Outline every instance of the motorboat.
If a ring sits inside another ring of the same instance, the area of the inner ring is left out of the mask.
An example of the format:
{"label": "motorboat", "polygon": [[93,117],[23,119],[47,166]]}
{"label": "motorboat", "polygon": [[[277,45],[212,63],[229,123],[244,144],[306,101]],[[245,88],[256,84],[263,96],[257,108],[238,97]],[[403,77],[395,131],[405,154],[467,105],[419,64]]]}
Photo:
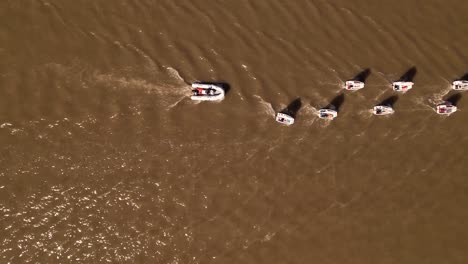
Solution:
{"label": "motorboat", "polygon": [[390,106],[382,105],[377,105],[379,106],[374,106],[373,110],[373,114],[376,115],[387,115],[392,114],[394,113],[394,109]]}
{"label": "motorboat", "polygon": [[452,85],[453,90],[468,90],[468,80],[456,80],[458,81],[454,81]]}
{"label": "motorboat", "polygon": [[332,109],[320,109],[318,113],[318,117],[322,119],[331,120],[332,120],[337,117],[338,113],[338,112]]}
{"label": "motorboat", "polygon": [[349,80],[345,82],[345,84],[344,88],[347,90],[359,90],[363,88],[364,88],[365,83],[360,81],[354,80]]}
{"label": "motorboat", "polygon": [[288,126],[293,124],[295,120],[293,117],[284,113],[277,113],[276,117],[276,121],[280,123]]}
{"label": "motorboat", "polygon": [[192,100],[201,101],[219,101],[224,99],[225,93],[224,89],[223,88],[219,86],[214,84],[198,83],[193,83],[192,86],[192,94],[191,98]]}
{"label": "motorboat", "polygon": [[454,105],[448,102],[445,103],[441,104],[440,104],[436,106],[436,110],[437,114],[444,115],[449,115],[457,111],[457,107]]}
{"label": "motorboat", "polygon": [[411,89],[413,89],[412,88],[414,84],[413,82],[404,82],[396,81],[398,82],[393,82],[393,90],[396,91],[401,92],[405,92]]}

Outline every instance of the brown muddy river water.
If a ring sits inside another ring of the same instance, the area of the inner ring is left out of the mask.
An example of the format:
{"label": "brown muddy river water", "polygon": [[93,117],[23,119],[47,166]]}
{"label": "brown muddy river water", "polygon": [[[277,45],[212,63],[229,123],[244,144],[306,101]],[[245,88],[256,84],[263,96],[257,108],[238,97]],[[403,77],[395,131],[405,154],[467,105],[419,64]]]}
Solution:
{"label": "brown muddy river water", "polygon": [[[468,72],[468,1],[456,0],[301,0],[279,1],[257,0],[2,0],[0,10],[0,263],[70,263],[267,264],[282,263],[361,264],[468,263],[468,158],[468,94],[452,92],[450,83]],[[197,81],[225,82],[231,88],[222,102],[191,102],[190,83]],[[287,127],[274,122],[274,115],[298,97],[302,101],[294,125]],[[403,95],[393,92],[390,85],[412,68],[414,88]],[[343,92],[343,82],[370,68],[364,90]],[[318,119],[316,110],[339,98],[339,116],[331,122]],[[455,98],[459,111],[449,116],[437,116],[432,107],[446,98]],[[373,116],[369,109],[388,97],[393,97],[395,114],[384,117]]]}

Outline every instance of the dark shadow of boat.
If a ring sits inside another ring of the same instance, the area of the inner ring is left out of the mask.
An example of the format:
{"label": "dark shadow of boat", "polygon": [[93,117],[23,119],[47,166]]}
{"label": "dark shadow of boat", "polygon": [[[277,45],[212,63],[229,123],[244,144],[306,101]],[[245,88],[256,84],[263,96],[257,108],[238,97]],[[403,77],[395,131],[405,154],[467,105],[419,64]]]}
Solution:
{"label": "dark shadow of boat", "polygon": [[294,118],[296,118],[297,113],[300,109],[302,107],[302,103],[300,98],[297,98],[291,102],[287,107],[280,111],[280,113],[283,113],[288,115]]}
{"label": "dark shadow of boat", "polygon": [[208,84],[215,85],[220,87],[224,90],[225,94],[226,95],[227,95],[231,88],[229,84],[226,82],[195,82],[197,83]]}
{"label": "dark shadow of boat", "polygon": [[450,103],[455,106],[457,106],[457,104],[461,98],[462,96],[462,94],[460,93],[455,93],[455,94],[448,96],[445,100],[445,101]]}
{"label": "dark shadow of boat", "polygon": [[468,73],[466,73],[458,79],[454,80],[455,81],[459,80],[462,81],[468,81]]}
{"label": "dark shadow of boat", "polygon": [[368,68],[364,70],[359,73],[350,80],[357,81],[359,81],[365,83],[366,79],[367,79],[371,72],[372,71]]}
{"label": "dark shadow of boat", "polygon": [[417,72],[417,71],[416,67],[412,67],[406,72],[397,80],[400,82],[413,82],[415,76]]}
{"label": "dark shadow of boat", "polygon": [[399,96],[398,95],[395,95],[391,96],[385,99],[378,104],[379,105],[381,105],[393,107],[393,106],[397,101],[399,98]]}
{"label": "dark shadow of boat", "polygon": [[344,93],[341,93],[332,100],[328,105],[323,108],[326,109],[331,109],[336,111],[339,112],[339,110],[344,102],[345,98],[345,97]]}

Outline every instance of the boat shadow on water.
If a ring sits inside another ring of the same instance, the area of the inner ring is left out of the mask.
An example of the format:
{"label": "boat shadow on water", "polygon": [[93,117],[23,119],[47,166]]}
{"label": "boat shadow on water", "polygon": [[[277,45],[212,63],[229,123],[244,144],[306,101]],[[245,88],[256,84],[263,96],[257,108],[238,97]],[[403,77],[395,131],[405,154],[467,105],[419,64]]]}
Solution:
{"label": "boat shadow on water", "polygon": [[454,93],[456,94],[449,95],[444,101],[448,102],[455,106],[457,106],[457,104],[461,98],[462,96],[462,94],[460,93]]}
{"label": "boat shadow on water", "polygon": [[283,113],[288,115],[294,118],[296,118],[296,116],[298,112],[302,106],[302,102],[300,98],[297,98],[291,102],[287,107],[280,111],[280,113]]}
{"label": "boat shadow on water", "polygon": [[339,110],[344,102],[345,101],[345,97],[344,93],[340,93],[340,94],[336,96],[336,97],[332,99],[330,103],[323,108],[324,109],[331,109],[337,111],[335,112],[339,112]]}
{"label": "boat shadow on water", "polygon": [[458,79],[454,80],[455,81],[460,80],[464,81],[468,81],[468,73],[466,73]]}
{"label": "boat shadow on water", "polygon": [[402,75],[397,81],[400,82],[413,82],[413,80],[417,72],[417,71],[416,67],[412,67]]}
{"label": "boat shadow on water", "polygon": [[394,107],[392,106],[398,101],[399,97],[398,95],[394,95],[392,96],[391,96],[385,99],[378,104],[379,105]]}
{"label": "boat shadow on water", "polygon": [[351,80],[355,81],[359,81],[365,83],[366,79],[367,79],[371,72],[372,71],[368,68],[364,70],[359,73],[352,78]]}

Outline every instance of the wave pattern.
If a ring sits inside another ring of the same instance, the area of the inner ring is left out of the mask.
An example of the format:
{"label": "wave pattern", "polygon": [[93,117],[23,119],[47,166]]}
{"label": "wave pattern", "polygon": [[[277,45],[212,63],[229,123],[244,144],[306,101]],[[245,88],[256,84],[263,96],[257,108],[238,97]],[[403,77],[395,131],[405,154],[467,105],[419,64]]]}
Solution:
{"label": "wave pattern", "polygon": [[[466,263],[466,212],[462,205],[466,200],[466,169],[463,163],[467,144],[464,95],[458,103],[460,111],[446,119],[436,116],[431,108],[451,95],[450,83],[468,72],[467,38],[463,33],[468,5],[456,0],[397,1],[383,0],[377,4],[369,0],[225,1],[146,1],[4,1],[0,2],[0,131],[0,168],[0,263],[12,263],[262,263]],[[389,85],[414,66],[417,70],[414,89],[398,98],[395,115],[387,118],[372,118],[369,109],[393,94]],[[330,123],[316,118],[317,111],[342,93],[341,83],[368,68],[372,69],[364,90],[346,94],[337,119]],[[222,103],[194,103],[188,99],[193,81],[213,81],[229,83],[231,89]],[[293,127],[282,127],[275,123],[274,114],[299,97],[303,103]]]}

